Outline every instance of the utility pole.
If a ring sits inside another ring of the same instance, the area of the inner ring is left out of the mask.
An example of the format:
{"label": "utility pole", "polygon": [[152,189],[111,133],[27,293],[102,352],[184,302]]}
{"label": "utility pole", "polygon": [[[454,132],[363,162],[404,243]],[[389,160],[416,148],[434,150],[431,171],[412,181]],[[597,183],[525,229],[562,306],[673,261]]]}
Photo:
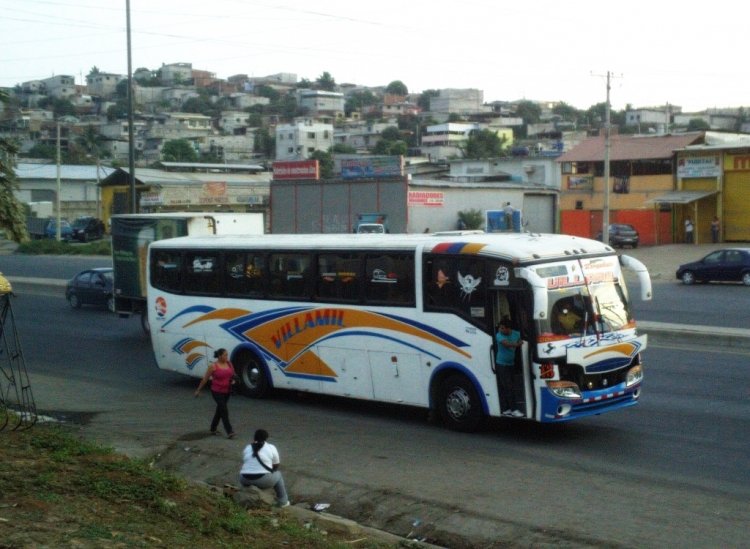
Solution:
{"label": "utility pole", "polygon": [[56,239],[59,243],[61,239],[61,161],[61,131],[59,119],[56,124]]}
{"label": "utility pole", "polygon": [[607,70],[606,79],[606,89],[605,120],[604,128],[605,136],[604,165],[604,182],[603,228],[602,233],[603,243],[609,244],[610,192],[610,134],[611,124],[610,101],[610,77],[611,73]]}
{"label": "utility pole", "polygon": [[137,213],[136,191],[135,180],[135,165],[134,158],[135,154],[134,139],[133,89],[132,72],[131,37],[130,10],[130,0],[126,0],[127,38],[127,62],[128,76],[127,80],[128,86],[127,100],[128,114],[129,163],[129,185],[130,207],[130,213]]}

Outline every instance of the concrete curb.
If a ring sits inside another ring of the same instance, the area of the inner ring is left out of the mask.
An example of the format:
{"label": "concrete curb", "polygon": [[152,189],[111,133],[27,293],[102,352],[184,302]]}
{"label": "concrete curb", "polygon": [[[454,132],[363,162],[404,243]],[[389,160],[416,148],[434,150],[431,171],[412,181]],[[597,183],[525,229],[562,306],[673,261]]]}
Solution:
{"label": "concrete curb", "polygon": [[750,349],[750,329],[711,326],[691,325],[650,321],[638,321],[638,330],[648,335],[650,340],[659,343],[677,342],[704,345],[710,345],[716,348],[724,347],[743,350]]}

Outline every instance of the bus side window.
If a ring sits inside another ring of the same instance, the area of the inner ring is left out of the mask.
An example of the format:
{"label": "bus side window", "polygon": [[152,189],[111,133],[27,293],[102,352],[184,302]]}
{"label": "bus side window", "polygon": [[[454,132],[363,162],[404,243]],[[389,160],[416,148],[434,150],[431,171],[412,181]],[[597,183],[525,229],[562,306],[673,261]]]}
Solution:
{"label": "bus side window", "polygon": [[365,262],[365,298],[367,303],[375,305],[406,306],[415,304],[415,294],[413,273],[414,269],[414,259],[412,255],[403,253],[394,252],[367,256]]}
{"label": "bus side window", "polygon": [[455,279],[455,269],[452,261],[448,258],[426,260],[424,273],[425,277],[425,308],[430,309],[450,309],[457,308],[459,303],[457,282]]}
{"label": "bus side window", "polygon": [[266,270],[265,265],[264,256],[257,253],[250,252],[248,253],[227,253],[225,257],[225,282],[227,294],[245,297],[262,297],[263,293],[263,281]]}
{"label": "bus side window", "polygon": [[159,289],[176,293],[182,293],[181,258],[178,252],[159,250],[152,254],[151,263],[151,285]]}
{"label": "bus side window", "polygon": [[283,253],[285,254],[272,254],[270,262],[273,268],[270,274],[270,279],[271,285],[269,291],[272,296],[281,297],[308,298],[308,286],[310,275],[310,256],[306,254]]}
{"label": "bus side window", "polygon": [[350,302],[359,300],[359,283],[360,261],[357,255],[345,253],[339,254],[319,254],[318,259],[318,266],[316,286],[316,297],[323,300]]}
{"label": "bus side window", "polygon": [[186,254],[184,288],[186,293],[195,294],[204,294],[219,295],[221,292],[221,282],[220,255],[215,252],[210,252],[200,251],[198,252],[191,252]]}

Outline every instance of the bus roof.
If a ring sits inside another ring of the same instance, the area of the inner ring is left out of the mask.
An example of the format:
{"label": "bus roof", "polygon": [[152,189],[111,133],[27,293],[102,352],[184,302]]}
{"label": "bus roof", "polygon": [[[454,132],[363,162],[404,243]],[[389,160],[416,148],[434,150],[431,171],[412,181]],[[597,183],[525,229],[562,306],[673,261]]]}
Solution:
{"label": "bus roof", "polygon": [[556,259],[569,259],[585,256],[613,255],[616,251],[599,241],[570,235],[527,233],[472,233],[437,234],[351,234],[347,233],[313,234],[218,235],[182,237],[160,240],[151,244],[152,248],[209,249],[217,248],[230,249],[240,249],[247,248],[271,250],[309,250],[313,251],[332,250],[361,251],[380,250],[413,250],[421,246],[425,252],[435,252],[490,256],[527,264]]}

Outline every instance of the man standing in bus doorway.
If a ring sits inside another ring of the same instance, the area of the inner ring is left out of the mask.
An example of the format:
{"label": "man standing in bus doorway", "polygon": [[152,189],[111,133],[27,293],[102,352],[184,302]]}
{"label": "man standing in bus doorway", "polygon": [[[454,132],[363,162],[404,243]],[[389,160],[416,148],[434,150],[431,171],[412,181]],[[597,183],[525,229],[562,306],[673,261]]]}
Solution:
{"label": "man standing in bus doorway", "polygon": [[510,319],[505,317],[499,322],[496,337],[497,346],[496,363],[496,372],[498,379],[498,384],[500,391],[500,406],[502,415],[516,417],[523,417],[524,413],[514,408],[513,393],[513,372],[515,364],[515,353],[517,348],[521,347],[522,343],[519,331],[512,330]]}

